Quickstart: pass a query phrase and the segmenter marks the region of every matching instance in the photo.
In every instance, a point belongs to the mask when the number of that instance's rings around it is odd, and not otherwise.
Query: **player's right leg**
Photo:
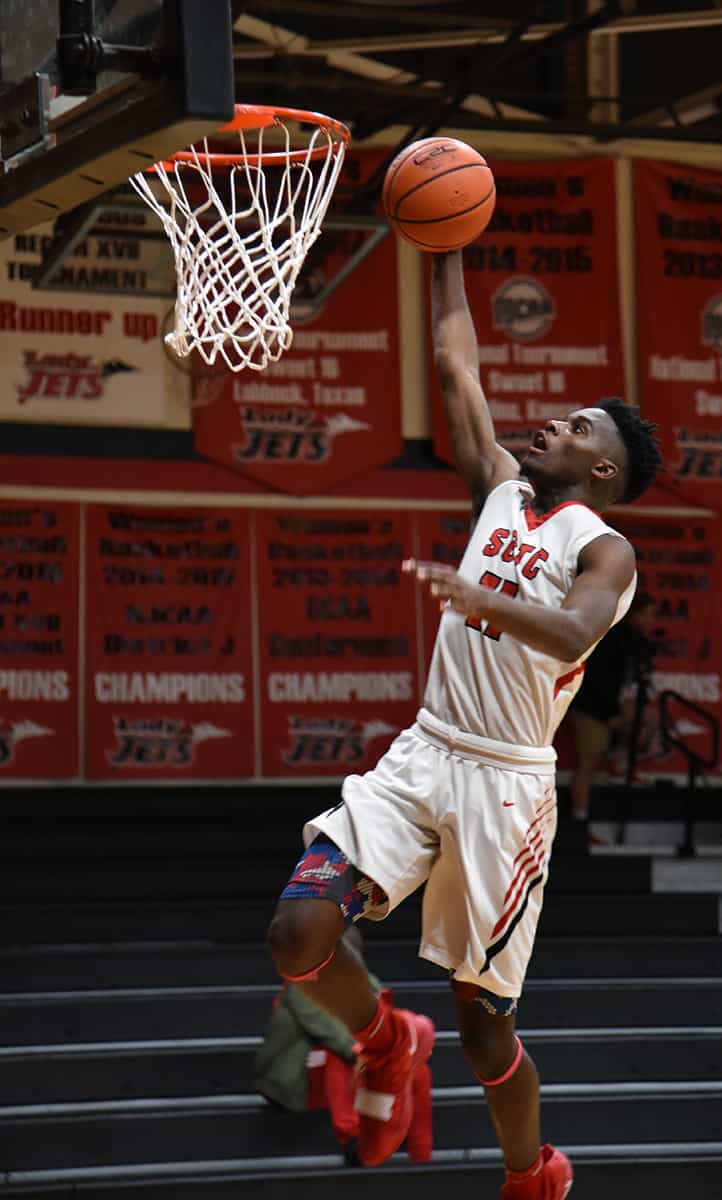
[[[317,897],[281,898],[269,930],[269,945],[276,968],[282,977],[297,984],[308,998],[342,1022],[353,1032],[368,1025],[378,1007],[378,998],[370,983],[367,969],[360,956],[342,937],[348,924],[337,901]],[[293,884],[293,879],[283,895],[289,897]]]
[[[271,951],[279,973],[300,988],[307,998],[345,1023],[361,1047],[361,1068],[355,1105],[360,1117],[358,1157],[365,1166],[379,1165],[397,1150],[406,1137],[413,1112],[413,1081],[417,1070],[425,1064],[433,1048],[434,1028],[429,1018],[393,1007],[388,999],[376,995],[361,957],[342,936],[348,923],[362,915],[366,907],[388,903],[382,890],[353,866],[334,843],[322,836],[310,845],[296,867],[278,905],[269,933]]]
[[[426,880],[440,849],[432,802],[438,774],[438,752],[409,729],[400,734],[372,771],[344,779],[342,803],[310,821],[303,831],[307,848],[282,895],[269,935],[273,957],[281,974],[295,981],[309,998],[344,1022],[361,1046],[361,1070],[356,1106],[360,1114],[359,1158],[366,1166],[381,1163],[399,1147],[407,1133],[412,1113],[411,1081],[415,1072],[430,1056],[434,1038],[433,1024],[425,1017],[394,1008],[391,1003],[375,996],[361,958],[341,938],[345,927],[364,916],[380,920]]]

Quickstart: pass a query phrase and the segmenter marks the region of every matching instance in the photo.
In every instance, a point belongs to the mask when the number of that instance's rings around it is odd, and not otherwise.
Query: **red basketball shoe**
[[[563,1200],[570,1192],[573,1181],[573,1169],[570,1161],[562,1152],[547,1144],[541,1149],[541,1166],[519,1175],[513,1173],[508,1176],[501,1193],[502,1200]]]
[[[414,1074],[430,1057],[435,1039],[435,1027],[429,1018],[406,1010],[389,1008],[386,1015],[394,1024],[395,1037],[390,1050],[380,1053],[364,1051],[360,1063],[359,1084],[354,1105],[360,1117],[358,1156],[364,1167],[382,1164],[400,1147],[408,1133],[413,1111],[412,1085]]]

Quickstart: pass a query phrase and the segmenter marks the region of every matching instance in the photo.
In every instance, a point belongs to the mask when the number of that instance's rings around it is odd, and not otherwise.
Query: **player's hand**
[[[420,562],[414,559],[402,561],[402,571],[412,574],[422,583],[427,585],[431,595],[438,598],[440,608],[449,607],[467,617],[483,617],[486,590],[463,579],[457,571],[447,565],[431,562]]]

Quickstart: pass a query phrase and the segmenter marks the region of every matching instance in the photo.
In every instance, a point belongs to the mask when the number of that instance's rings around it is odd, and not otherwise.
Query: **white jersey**
[[[549,745],[581,681],[586,660],[593,646],[575,663],[563,662],[489,626],[446,608],[441,618],[424,698],[424,707],[450,726],[502,742],[536,747]],[[604,533],[622,537],[605,523],[598,514],[580,502],[567,502],[538,518],[530,506],[535,491],[527,481],[516,479],[502,483],[488,495],[458,570],[465,579],[518,598],[522,602],[560,609],[577,576],[579,556],[584,547]],[[621,619],[629,608],[636,586],[636,575],[619,600],[613,623]]]

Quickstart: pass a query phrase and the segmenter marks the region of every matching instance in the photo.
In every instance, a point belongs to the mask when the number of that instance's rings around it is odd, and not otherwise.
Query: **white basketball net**
[[[223,360],[231,371],[262,370],[290,347],[294,335],[288,319],[292,293],[307,252],[317,238],[343,162],[346,144],[331,128],[321,125],[304,134],[308,145],[292,149],[289,127],[277,116],[272,129],[281,131],[282,143],[264,153],[264,128],[240,131],[239,162],[220,172],[206,141],[190,149],[191,161],[156,163],[153,172],[135,174],[129,182],[158,216],[173,248],[177,277],[174,329],[164,340],[180,358],[195,350],[209,366]],[[162,186],[159,197],[151,185],[156,179]]]

